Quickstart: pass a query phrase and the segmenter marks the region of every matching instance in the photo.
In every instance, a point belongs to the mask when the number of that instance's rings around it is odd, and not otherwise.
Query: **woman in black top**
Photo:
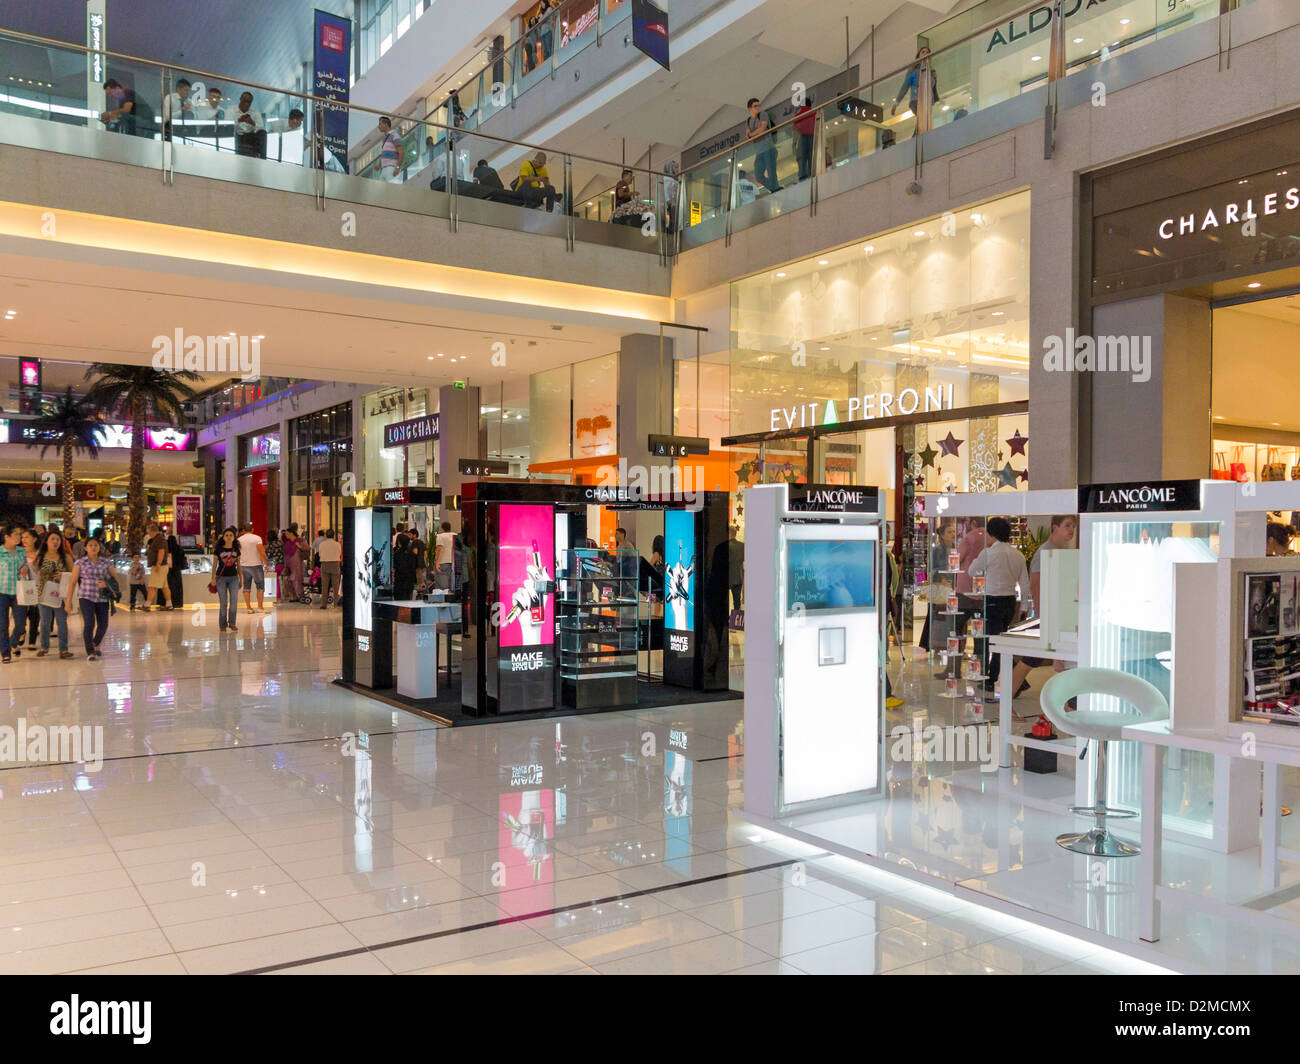
[[[166,541],[169,557],[169,567],[167,579],[173,608],[179,609],[184,607],[183,580],[182,575],[187,565],[186,556],[179,544],[174,534],[168,534]]]
[[[237,540],[237,530],[231,525],[223,531],[213,554],[213,587],[218,597],[218,609],[219,629],[223,631],[236,628],[237,599],[240,570],[240,546]]]

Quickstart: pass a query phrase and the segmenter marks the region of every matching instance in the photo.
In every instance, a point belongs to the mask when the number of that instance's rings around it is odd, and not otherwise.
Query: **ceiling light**
[[[1262,286],[1260,282],[1251,282],[1246,286],[1251,289],[1256,289]]]
[[[874,245],[865,245],[863,251],[867,254],[871,254],[874,250]]]
[[[926,231],[923,229],[918,229],[913,232],[913,236],[918,237],[923,237],[926,235]]]
[[[775,276],[778,278],[782,278],[786,277],[786,273],[784,272],[777,272]]]
[[[1127,18],[1122,18],[1119,20],[1121,25],[1127,25],[1131,23],[1131,19]]]
[[[1031,62],[1038,62],[1042,60],[1042,55],[1035,55],[1031,57]]]
[[[433,360],[435,356],[431,355],[425,357],[429,360]]]
[[[822,260],[818,260],[818,264],[823,266],[828,265],[828,260],[824,259],[820,259]]]
[[[444,357],[444,353],[439,352],[438,354],[437,352],[437,357],[440,358]]]
[[[1073,44],[1078,44],[1083,43],[1084,38],[1080,37],[1073,38]]]

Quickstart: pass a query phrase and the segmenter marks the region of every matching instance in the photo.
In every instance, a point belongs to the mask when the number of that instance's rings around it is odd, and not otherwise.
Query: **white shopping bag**
[[[38,606],[37,582],[33,579],[20,579],[17,583],[17,601],[19,606]]]
[[[73,577],[71,573],[62,573],[57,580],[52,578],[47,580],[40,597],[40,604],[45,606],[56,607],[64,606],[67,601],[72,584]]]

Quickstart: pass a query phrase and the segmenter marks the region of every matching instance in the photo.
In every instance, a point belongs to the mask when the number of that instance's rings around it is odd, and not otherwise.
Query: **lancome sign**
[[[1201,481],[1193,479],[1189,480],[1081,485],[1078,490],[1078,508],[1080,513],[1100,513],[1194,511],[1201,509]]]

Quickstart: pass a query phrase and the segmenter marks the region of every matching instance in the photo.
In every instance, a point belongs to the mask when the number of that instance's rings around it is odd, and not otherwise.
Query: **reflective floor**
[[[103,729],[104,763],[97,773],[75,764],[0,763],[0,972],[302,973],[315,972],[722,973],[1048,973],[1158,970],[1095,944],[1054,932],[754,827],[738,817],[743,801],[743,708],[740,700],[675,709],[446,729],[331,686],[340,658],[339,616],[295,606],[264,616],[241,615],[235,633],[220,633],[195,612],[115,615],[99,663],[85,662],[73,623],[74,661],[24,657],[0,670],[0,726],[81,725]]]

